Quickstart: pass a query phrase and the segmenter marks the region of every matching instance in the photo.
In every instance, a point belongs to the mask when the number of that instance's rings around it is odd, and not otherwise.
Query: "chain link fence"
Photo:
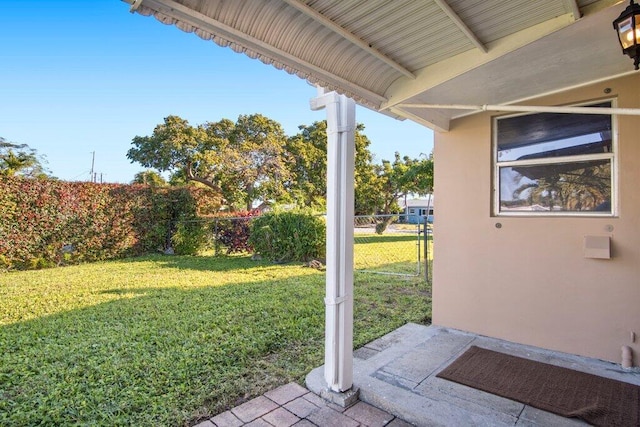
[[[370,216],[356,216],[354,227],[354,262],[356,271],[408,276],[418,276],[423,275],[430,284],[431,277],[431,267],[433,256],[432,224],[427,222],[427,217],[400,215],[374,215]]]
[[[431,284],[431,276],[433,256],[433,224],[427,220],[433,217],[398,215],[372,215],[368,216],[356,216],[354,220],[354,268],[356,272],[362,272],[406,276],[423,276],[427,282]],[[253,217],[223,217],[201,220],[206,224],[208,245],[213,254],[217,256],[240,252],[251,254],[251,249],[246,243]]]

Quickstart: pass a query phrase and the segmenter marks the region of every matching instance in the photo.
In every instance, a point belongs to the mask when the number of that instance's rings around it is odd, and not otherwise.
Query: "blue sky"
[[[10,0],[3,2],[0,18],[0,136],[12,142],[25,143],[47,157],[51,174],[65,180],[88,180],[92,157],[95,150],[95,171],[107,182],[129,182],[142,167],[129,162],[125,155],[135,135],[148,135],[167,115],[178,115],[194,124],[226,118],[235,121],[240,114],[260,113],[282,124],[287,135],[294,135],[302,124],[308,125],[325,117],[325,111],[310,111],[309,101],[317,92],[306,81],[173,27],[164,25],[153,18],[129,13],[127,4],[118,0],[94,0],[83,2],[75,0]],[[429,129],[409,121],[398,121],[358,106],[356,120],[365,125],[365,133],[372,142],[370,148],[377,160],[392,159],[395,151],[414,157],[432,152],[433,134]]]

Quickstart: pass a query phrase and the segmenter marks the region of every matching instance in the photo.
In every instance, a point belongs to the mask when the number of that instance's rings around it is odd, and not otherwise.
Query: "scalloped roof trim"
[[[144,5],[141,5],[136,11],[144,16],[152,16],[165,25],[173,25],[185,32],[195,34],[202,39],[208,41],[212,41],[221,47],[230,47],[234,52],[244,54],[252,59],[258,59],[263,63],[285,71],[290,74],[301,78],[313,85],[318,85],[330,91],[335,91],[351,98],[361,105],[377,110],[379,106],[367,99],[351,91],[345,90],[313,75],[302,71],[276,60],[263,54],[250,49],[234,41],[228,40],[215,33],[209,32]]]

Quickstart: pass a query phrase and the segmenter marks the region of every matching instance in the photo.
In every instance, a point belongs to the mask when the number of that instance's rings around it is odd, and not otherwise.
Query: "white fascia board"
[[[577,0],[564,0],[566,7],[570,10],[574,20],[577,20],[581,18],[581,14]]]
[[[529,113],[533,112],[546,113],[579,114],[602,115],[623,115],[640,116],[640,108],[591,107],[577,106],[578,107],[564,106],[550,106],[528,105],[490,105],[492,104],[476,105],[448,104],[401,104],[397,107],[425,109],[444,110],[452,109],[455,110],[471,110],[475,112],[489,111],[502,112],[522,112]]]
[[[393,107],[387,110],[396,115],[406,118],[423,125],[437,132],[448,132],[450,127],[450,118],[440,111],[433,109],[429,111],[425,111],[420,117],[406,110],[397,107]],[[405,105],[408,107],[413,107],[410,105]]]

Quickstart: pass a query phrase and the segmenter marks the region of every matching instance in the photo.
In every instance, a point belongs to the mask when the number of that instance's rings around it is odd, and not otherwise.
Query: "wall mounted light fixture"
[[[613,27],[617,32],[619,41],[624,53],[633,59],[635,68],[637,71],[639,69],[640,59],[640,5],[636,4],[634,0],[630,0],[629,6],[622,12],[618,18],[613,21]]]

